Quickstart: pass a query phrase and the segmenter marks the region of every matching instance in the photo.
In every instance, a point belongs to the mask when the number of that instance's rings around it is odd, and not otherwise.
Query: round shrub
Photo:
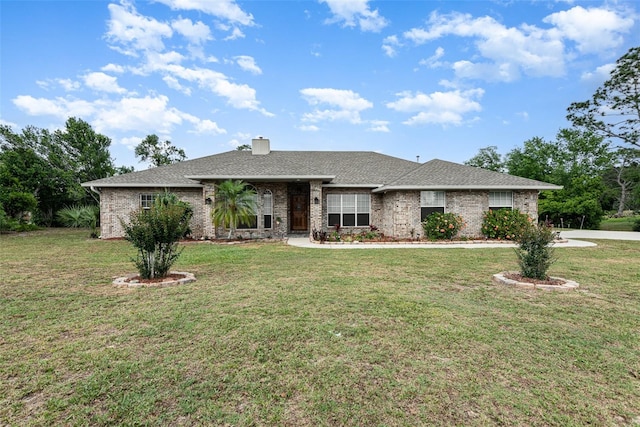
[[[429,240],[440,240],[451,239],[454,237],[464,228],[465,224],[461,216],[450,213],[440,213],[436,212],[429,215],[422,223],[424,234]]]
[[[496,210],[490,210],[484,213],[483,217],[483,221],[481,229],[483,235],[487,238],[501,240],[516,240],[527,228],[531,226],[531,219],[527,214],[523,213],[516,209],[500,209]]]

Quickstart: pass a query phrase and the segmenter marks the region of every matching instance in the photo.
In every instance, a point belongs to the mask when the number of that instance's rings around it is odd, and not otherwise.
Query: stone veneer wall
[[[155,194],[162,193],[166,190],[177,195],[180,200],[187,202],[191,205],[194,211],[193,217],[190,223],[191,230],[194,237],[198,238],[203,236],[204,212],[204,203],[203,190],[199,188],[177,188],[173,189],[155,188],[102,188],[100,192],[100,210],[101,238],[119,238],[124,236],[124,232],[120,222],[121,217],[124,221],[128,221],[130,213],[140,208],[140,194]]]

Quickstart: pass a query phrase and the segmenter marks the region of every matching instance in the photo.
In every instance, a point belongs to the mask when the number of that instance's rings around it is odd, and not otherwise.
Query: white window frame
[[[489,191],[489,209],[501,209],[506,208],[513,209],[513,191]]]
[[[271,190],[265,190],[263,196],[263,226],[265,229],[269,229],[273,228],[273,194]],[[266,226],[268,222],[269,226]]]
[[[370,225],[371,221],[371,195],[366,193],[347,193],[343,194],[327,194],[327,223],[330,228],[336,225],[330,225],[330,215],[339,215],[340,220],[339,223],[340,227],[365,227]],[[344,221],[345,215],[354,215],[354,225],[344,225]],[[359,222],[359,216],[367,214],[367,219],[366,224]]]
[[[139,196],[139,200],[140,208],[144,210],[150,210],[157,196],[157,194],[151,193],[141,193]]]
[[[439,212],[444,213],[446,208],[446,191],[420,191],[420,205],[421,209],[420,211],[421,221],[424,221],[428,215],[435,212]]]

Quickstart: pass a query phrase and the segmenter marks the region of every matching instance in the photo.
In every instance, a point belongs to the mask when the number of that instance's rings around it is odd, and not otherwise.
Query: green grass
[[[302,426],[529,425],[533,426],[630,425],[640,418],[640,242],[599,241],[596,248],[557,248],[558,261],[550,273],[580,282],[580,290],[564,293],[519,290],[491,284],[491,274],[518,266],[512,249],[409,249],[329,250],[292,248],[281,244],[187,245],[175,269],[195,272],[198,281],[181,287],[127,290],[112,287],[112,277],[132,272],[134,250],[127,242],[89,240],[86,230],[48,230],[27,234],[0,236],[0,425],[183,425]]]
[[[601,222],[600,227],[601,230],[614,231],[633,231],[634,222],[640,219],[640,216],[636,216],[634,217],[608,218],[605,219]]]

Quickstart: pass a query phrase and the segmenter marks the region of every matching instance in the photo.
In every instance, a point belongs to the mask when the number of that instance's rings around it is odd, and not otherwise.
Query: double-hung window
[[[327,203],[328,225],[329,227],[338,225],[344,227],[355,226],[368,226],[370,221],[370,194],[327,194]]]
[[[264,229],[268,229],[272,228],[273,204],[273,193],[269,190],[265,190],[263,197],[263,211]]]
[[[489,209],[492,210],[505,209],[503,208],[512,209],[513,207],[513,195],[511,191],[489,191]]]
[[[445,209],[445,191],[421,191],[420,195],[421,203],[421,221],[423,221],[431,214],[436,212],[440,213],[444,213]]]
[[[156,196],[155,194],[147,193],[143,193],[145,194],[140,194],[140,207],[145,210],[146,210],[150,209],[153,205]]]

